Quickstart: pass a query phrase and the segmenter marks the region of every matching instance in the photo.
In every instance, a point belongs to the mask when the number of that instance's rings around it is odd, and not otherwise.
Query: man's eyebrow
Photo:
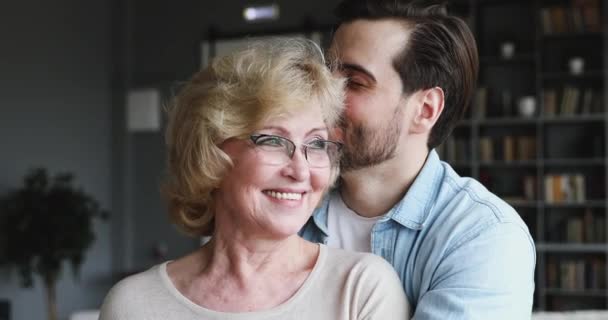
[[[372,80],[375,84],[377,82],[376,78],[372,75],[373,74],[363,67],[357,64],[345,63],[341,63],[338,68],[342,71],[354,71],[360,73],[362,73]]]

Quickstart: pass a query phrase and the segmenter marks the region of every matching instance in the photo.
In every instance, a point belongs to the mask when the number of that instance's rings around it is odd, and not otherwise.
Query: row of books
[[[544,114],[548,116],[561,115],[590,114],[604,112],[603,99],[603,93],[601,90],[592,88],[582,88],[571,86],[566,86],[560,89],[547,89],[543,90],[542,95],[544,110]]]
[[[515,116],[514,103],[515,105],[513,94],[508,90],[501,90],[484,87],[478,87],[473,98],[472,104],[473,114],[474,117],[480,119],[488,117],[508,117]]]
[[[583,216],[569,216],[560,226],[562,238],[557,241],[565,241],[569,243],[604,243],[606,240],[606,218],[602,216],[594,216],[592,212],[589,209]]]
[[[536,176],[529,175],[525,175],[522,180],[524,196],[523,199],[529,201],[537,200],[536,199]]]
[[[579,290],[594,290],[606,288],[606,265],[605,260],[598,257],[584,259],[559,259],[556,257],[549,257],[547,261],[546,267],[547,287],[554,289]]]
[[[536,146],[536,137],[532,136],[514,136],[508,135],[501,137],[492,137],[488,136],[480,137],[479,141],[480,161],[485,162],[490,162],[495,160],[499,160],[508,162],[513,161],[531,160],[536,158],[537,149]]]
[[[603,104],[603,91],[597,88],[570,86],[565,86],[561,88],[548,88],[543,90],[541,95],[544,115],[550,116],[561,115],[592,114],[602,113],[606,111]],[[472,108],[472,116],[478,119],[482,119],[488,117],[505,117],[518,116],[514,110],[514,103],[512,95],[509,91],[491,92],[489,88],[481,87],[476,90],[473,101]],[[491,99],[496,106],[493,106],[491,112],[488,109],[488,101]]]
[[[544,181],[545,201],[548,203],[583,203],[586,199],[586,193],[585,176],[582,174],[551,174],[545,176]]]
[[[572,0],[569,5],[559,5],[541,8],[540,14],[543,34],[549,34],[577,33],[590,32],[600,32],[602,28],[600,13],[600,0]]]
[[[486,116],[487,103],[488,89],[484,87],[478,87],[473,98],[473,116],[477,118],[485,118]]]
[[[517,177],[510,182],[509,181],[510,186],[505,188],[505,184],[503,180],[504,177],[498,177],[489,170],[484,170],[479,171],[479,181],[490,190],[496,194],[505,201],[515,206],[524,201],[533,201],[537,199],[536,194],[536,176],[532,175],[528,175]],[[511,182],[515,183],[517,185],[511,185]]]

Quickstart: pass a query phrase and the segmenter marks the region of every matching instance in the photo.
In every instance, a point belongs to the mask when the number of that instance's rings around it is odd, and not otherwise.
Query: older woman
[[[369,254],[351,253],[304,241],[297,234],[337,176],[340,143],[328,140],[329,130],[335,123],[343,105],[343,80],[335,77],[326,69],[322,54],[315,44],[307,40],[275,39],[253,45],[247,49],[215,60],[210,68],[195,75],[177,96],[171,108],[167,132],[169,179],[165,189],[170,204],[169,211],[176,224],[191,235],[212,237],[210,241],[192,254],[157,266],[121,281],[109,293],[102,308],[101,319],[407,319],[409,308],[398,278],[390,265],[380,258]]]

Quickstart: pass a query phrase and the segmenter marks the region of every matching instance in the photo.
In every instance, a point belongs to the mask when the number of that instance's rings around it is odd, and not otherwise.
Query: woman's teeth
[[[272,191],[265,191],[266,194],[272,197],[282,200],[299,200],[303,197],[301,193],[288,193]]]

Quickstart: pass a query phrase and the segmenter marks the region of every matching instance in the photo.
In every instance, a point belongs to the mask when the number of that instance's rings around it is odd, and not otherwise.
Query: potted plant
[[[80,189],[73,186],[73,175],[68,173],[58,174],[51,178],[43,167],[31,170],[24,178],[24,185],[0,198],[0,263],[17,269],[24,287],[32,287],[35,273],[40,276],[45,286],[49,320],[57,320],[56,295],[56,285],[61,273],[64,262],[69,261],[76,277],[85,257],[85,253],[94,241],[93,222],[94,218],[106,218],[108,213],[101,209],[97,201]]]

